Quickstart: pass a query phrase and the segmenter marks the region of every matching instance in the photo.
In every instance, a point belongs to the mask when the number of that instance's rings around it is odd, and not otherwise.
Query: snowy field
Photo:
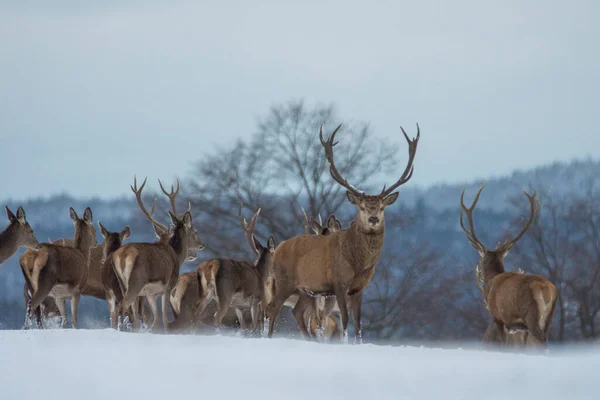
[[[468,350],[453,350],[367,345],[357,346],[325,345],[289,339],[247,339],[223,336],[192,336],[122,333],[108,330],[92,330],[0,331],[0,398],[5,399],[158,399],[343,399],[518,399],[598,399],[600,388],[600,347],[581,348],[569,351],[554,351],[548,356],[531,356]]]

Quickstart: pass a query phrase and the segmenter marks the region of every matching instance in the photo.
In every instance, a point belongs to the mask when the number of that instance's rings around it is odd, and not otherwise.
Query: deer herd
[[[42,317],[59,313],[62,327],[67,323],[66,299],[70,300],[72,326],[76,329],[78,322],[78,304],[81,296],[91,296],[107,301],[111,327],[119,330],[128,319],[135,331],[143,323],[153,329],[158,328],[160,320],[166,332],[181,332],[203,323],[220,329],[226,316],[234,314],[242,330],[273,336],[277,318],[283,306],[290,307],[303,337],[323,341],[339,339],[346,344],[350,309],[354,320],[355,343],[362,343],[361,312],[363,294],[375,273],[375,266],[381,254],[385,235],[385,208],[395,203],[398,197],[397,188],[411,180],[420,132],[417,123],[417,137],[411,140],[401,127],[408,146],[408,162],[398,181],[376,194],[365,194],[350,184],[336,167],[334,156],[335,139],[341,125],[325,140],[321,127],[320,136],[331,178],[345,189],[348,201],[357,208],[355,218],[346,230],[333,214],[324,223],[304,214],[305,234],[287,239],[277,245],[272,234],[264,245],[254,235],[261,209],[247,221],[240,206],[239,221],[254,256],[254,260],[210,259],[199,264],[196,271],[179,274],[184,261],[192,261],[204,247],[193,224],[191,208],[180,214],[175,204],[181,187],[179,183],[168,192],[159,180],[160,188],[170,201],[170,224],[164,224],[155,219],[156,200],[149,211],[141,196],[147,180],[138,187],[136,178],[131,187],[140,209],[152,224],[157,238],[156,242],[124,243],[131,233],[128,226],[117,232],[110,231],[98,221],[103,242],[98,245],[91,209],[86,207],[81,218],[72,207],[69,213],[75,227],[73,238],[39,244],[21,206],[15,214],[6,206],[9,225],[0,235],[0,265],[21,247],[27,248],[19,260],[25,282],[26,326],[35,323],[42,328]],[[484,186],[477,192],[470,208],[464,204],[464,190],[460,199],[460,224],[469,242],[479,255],[475,281],[483,293],[483,302],[492,319],[483,339],[501,346],[546,346],[558,293],[554,285],[542,276],[505,271],[504,259],[516,242],[523,237],[534,221],[539,205],[538,196],[525,193],[530,203],[530,216],[521,233],[492,250],[483,245],[475,233],[473,213]],[[169,305],[175,319],[169,322]],[[162,300],[159,319],[158,296]]]

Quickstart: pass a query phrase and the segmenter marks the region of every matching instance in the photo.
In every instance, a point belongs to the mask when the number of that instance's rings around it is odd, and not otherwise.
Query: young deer
[[[172,232],[167,241],[160,241],[156,243],[129,243],[123,246],[113,253],[112,258],[116,275],[123,294],[123,298],[118,307],[118,312],[124,312],[133,306],[133,329],[139,329],[137,297],[142,296],[148,300],[154,318],[152,329],[158,325],[158,314],[157,297],[162,295],[162,316],[163,328],[168,329],[168,307],[169,295],[177,280],[180,268],[186,260],[190,250],[201,250],[205,247],[198,238],[197,232],[192,225],[192,216],[189,209],[181,217],[177,215],[175,200],[180,188],[179,183],[177,190],[168,195],[160,183],[161,188],[170,199],[173,212],[168,211],[173,225],[171,230],[154,219],[151,213],[146,210],[141,195],[146,179],[138,190],[136,179],[131,187],[141,209],[144,213],[161,232]]]
[[[339,311],[335,297],[321,297],[313,298],[305,293],[300,292],[291,296],[286,300],[285,305],[293,308],[293,314],[298,324],[299,329],[304,337],[313,338],[320,340],[331,340],[335,334],[339,334],[339,329],[337,319],[330,314],[334,310]],[[309,226],[311,227],[315,235],[327,235],[341,231],[342,227],[340,221],[332,214],[328,218],[324,227],[319,215],[319,223],[312,217],[308,218],[303,208],[302,210],[305,220],[305,234],[310,235]],[[269,299],[273,295],[269,293]],[[273,287],[269,285],[266,287]]]
[[[120,232],[110,232],[99,221],[98,224],[101,230],[101,234],[104,239],[103,243],[101,247],[102,255],[100,262],[101,267],[100,272],[101,275],[100,280],[103,288],[104,296],[108,304],[110,322],[113,329],[117,329],[118,322],[117,307],[117,303],[121,301],[123,296],[115,273],[113,269],[112,254],[122,246],[123,241],[129,238],[131,232],[128,225]]]
[[[336,128],[327,141],[323,139],[321,127],[320,137],[330,168],[330,174],[335,181],[347,189],[347,198],[357,209],[356,219],[348,230],[325,236],[297,236],[281,243],[275,251],[271,276],[274,281],[274,297],[268,306],[267,315],[269,319],[269,336],[272,336],[275,320],[283,304],[292,294],[302,292],[312,296],[336,296],[342,320],[342,338],[346,343],[348,319],[347,296],[350,296],[355,323],[356,342],[361,342],[361,307],[363,291],[371,280],[375,271],[375,265],[381,254],[384,238],[384,209],[395,202],[399,192],[392,193],[395,189],[409,181],[413,173],[413,163],[420,134],[414,140],[410,140],[404,131],[402,131],[409,145],[409,157],[405,171],[397,182],[377,195],[367,195],[359,191],[347,182],[338,171],[335,165],[333,151],[335,136],[341,125]]]
[[[39,249],[39,244],[34,234],[33,230],[27,221],[25,213],[21,206],[18,207],[16,216],[6,205],[5,209],[9,220],[9,224],[5,230],[0,233],[0,265],[13,255],[20,247],[24,247],[35,250]]]
[[[199,265],[197,278],[199,283],[200,294],[196,311],[197,315],[201,314],[209,303],[214,300],[218,303],[218,309],[214,318],[216,327],[221,328],[222,319],[230,307],[234,308],[242,329],[254,331],[261,325],[259,320],[263,301],[264,280],[270,266],[275,248],[275,240],[271,234],[265,247],[253,236],[260,210],[256,211],[249,224],[241,214],[242,207],[240,206],[239,218],[247,239],[257,258],[255,262],[243,261],[228,259],[215,259],[207,261]],[[252,317],[252,327],[246,326],[244,313],[249,310]]]
[[[31,270],[23,268],[23,273],[33,293],[29,311],[29,318],[31,318],[38,307],[49,296],[54,298],[62,318],[62,326],[66,326],[67,316],[65,303],[66,299],[70,299],[72,324],[73,328],[77,328],[77,311],[82,289],[87,278],[90,250],[96,243],[96,232],[93,225],[91,209],[87,207],[84,212],[84,217],[80,219],[74,209],[70,207],[70,215],[75,225],[75,244],[73,248],[46,243],[40,244],[39,254]]]
[[[524,192],[530,203],[530,218],[520,233],[515,238],[506,241],[493,250],[487,249],[477,237],[474,230],[473,213],[484,185],[482,185],[476,195],[471,207],[467,208],[464,203],[464,190],[461,196],[460,203],[461,207],[460,224],[469,242],[478,253],[480,257],[481,272],[476,276],[483,281],[483,287],[484,301],[498,332],[487,332],[488,337],[498,336],[502,343],[507,343],[507,333],[527,329],[524,341],[539,345],[546,345],[558,294],[556,287],[549,281],[542,276],[511,272],[505,272],[504,259],[516,242],[523,237],[533,222],[537,211],[539,201],[535,193],[531,195]],[[463,213],[467,216],[469,230],[465,226],[463,220]]]

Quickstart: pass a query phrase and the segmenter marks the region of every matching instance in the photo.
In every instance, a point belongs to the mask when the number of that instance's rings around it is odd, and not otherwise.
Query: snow
[[[436,349],[419,347],[366,345],[327,345],[291,339],[253,339],[224,336],[196,336],[124,333],[111,330],[57,330],[0,331],[0,392],[3,399],[101,399],[122,398],[155,399],[308,399],[315,398],[338,399],[508,399],[512,398],[553,399],[595,399],[599,385],[597,379],[600,368],[600,347],[592,347],[553,351],[548,357],[456,349]]]

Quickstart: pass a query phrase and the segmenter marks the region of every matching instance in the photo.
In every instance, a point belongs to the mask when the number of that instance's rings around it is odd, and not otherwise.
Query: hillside
[[[192,336],[119,333],[111,330],[52,330],[48,331],[0,331],[2,358],[0,365],[0,385],[5,398],[20,399],[42,397],[46,400],[129,398],[154,399],[174,398],[179,399],[191,398],[258,399],[269,398],[302,399],[323,397],[329,399],[389,399],[393,398],[467,400],[526,398],[551,400],[556,399],[593,399],[597,391],[597,367],[600,362],[600,350],[596,348],[557,351],[549,356],[530,356],[457,349],[453,350],[369,345],[355,346],[329,345],[286,339],[245,339],[221,336]],[[32,357],[49,367],[31,368]]]

